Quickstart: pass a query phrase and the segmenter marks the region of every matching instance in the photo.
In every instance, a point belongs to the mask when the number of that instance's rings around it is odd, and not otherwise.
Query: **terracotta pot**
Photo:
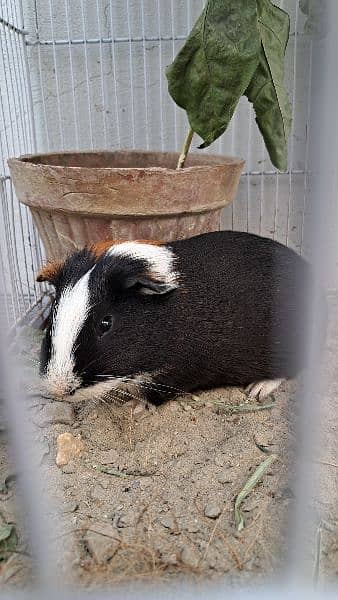
[[[71,152],[30,155],[9,159],[8,164],[19,201],[29,206],[46,250],[48,259],[62,258],[70,252],[88,243],[111,238],[122,239],[154,239],[169,241],[219,229],[221,211],[235,196],[244,161],[231,157],[193,154],[188,157],[185,168],[175,171],[178,155],[174,153],[135,151],[123,151],[111,152],[102,151],[98,152]]]

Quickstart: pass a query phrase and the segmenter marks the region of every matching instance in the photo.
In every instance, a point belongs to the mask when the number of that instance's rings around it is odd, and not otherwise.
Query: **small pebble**
[[[76,501],[71,501],[69,502],[64,502],[61,506],[61,512],[64,513],[72,513],[76,511],[78,507],[78,503],[74,502]]]
[[[186,545],[185,544],[182,548],[181,553],[181,559],[184,564],[192,568],[196,568],[198,565],[199,561],[199,557],[196,551],[193,547]]]
[[[120,528],[129,527],[134,525],[135,521],[135,515],[134,511],[128,511],[128,512],[121,514],[118,519],[117,523],[117,527]]]
[[[164,527],[171,530],[175,529],[175,523],[173,518],[168,514],[161,517],[160,522],[162,525]]]
[[[57,448],[56,465],[60,467],[68,464],[73,458],[78,457],[81,453],[84,447],[83,441],[78,437],[74,437],[71,433],[67,432],[66,433],[60,434],[57,438]]]
[[[35,420],[38,425],[43,427],[47,425],[59,423],[69,425],[73,424],[74,418],[74,410],[72,406],[68,403],[64,402],[52,402],[45,405],[38,414]]]
[[[105,491],[100,484],[96,484],[91,490],[90,495],[93,500],[104,501],[106,498],[106,493]]]
[[[140,402],[133,408],[133,415],[136,419],[142,415],[143,415],[146,410],[146,407],[144,403]]]
[[[197,521],[192,521],[186,526],[186,530],[190,533],[197,533],[200,529],[199,525]]]
[[[222,510],[220,506],[215,502],[214,501],[210,501],[206,506],[204,512],[205,516],[212,519],[215,519],[221,514]]]
[[[219,474],[217,478],[218,482],[222,484],[227,483],[231,483],[232,481],[230,478],[229,474],[227,472],[223,472]]]
[[[142,490],[144,490],[151,486],[153,483],[152,479],[149,477],[143,477],[141,481],[140,482],[140,486]]]

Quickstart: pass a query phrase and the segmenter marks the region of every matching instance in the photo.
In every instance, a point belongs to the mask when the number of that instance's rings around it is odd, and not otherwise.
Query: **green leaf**
[[[190,127],[205,140],[201,147],[207,147],[226,130],[239,100],[250,82],[258,64],[260,48],[260,36],[257,23],[257,0],[208,0],[204,9],[181,50],[166,71],[168,82],[169,92],[176,103],[187,111]]]
[[[245,94],[252,103],[256,114],[256,121],[264,139],[271,160],[275,167],[283,171],[287,169],[287,160],[288,138],[291,127],[291,108],[287,93],[284,87],[284,59],[286,47],[288,41],[290,24],[288,14],[274,5],[268,0],[257,0],[258,16],[258,24],[262,42],[259,63]]]
[[[15,550],[18,542],[16,531],[14,526],[9,524],[5,524],[0,527],[0,562],[7,559],[8,555]]]
[[[261,478],[265,472],[271,465],[277,457],[274,455],[270,455],[267,459],[260,464],[255,471],[248,480],[245,485],[236,498],[235,503],[235,523],[239,532],[244,528],[244,519],[240,509],[241,504],[253,489]]]

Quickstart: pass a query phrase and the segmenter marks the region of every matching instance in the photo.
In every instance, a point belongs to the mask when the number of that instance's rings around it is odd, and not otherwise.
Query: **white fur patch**
[[[167,284],[176,284],[178,277],[178,273],[174,271],[175,256],[171,250],[168,247],[130,241],[132,242],[124,242],[120,244],[114,245],[107,251],[107,256],[123,256],[146,261],[149,266],[149,271],[161,282]]]
[[[66,394],[78,388],[81,383],[80,379],[74,374],[74,346],[78,335],[84,323],[90,309],[89,300],[89,289],[88,285],[91,269],[83,276],[77,282],[73,287],[66,287],[62,293],[54,318],[52,329],[51,350],[51,356],[44,381],[44,385],[48,393],[57,397],[62,397]]]

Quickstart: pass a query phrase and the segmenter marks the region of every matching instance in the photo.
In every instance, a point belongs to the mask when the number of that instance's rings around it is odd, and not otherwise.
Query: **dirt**
[[[225,574],[232,585],[264,581],[281,571],[287,550],[287,525],[295,494],[293,469],[298,406],[295,393],[301,382],[287,382],[266,401],[268,408],[250,413],[250,403],[243,390],[223,388],[180,398],[151,411],[134,414],[130,402],[122,406],[90,403],[72,406],[48,402],[37,395],[30,395],[32,421],[36,424],[36,437],[40,450],[40,469],[57,506],[62,541],[58,568],[63,570],[65,579],[79,583],[87,588],[134,580],[170,580],[177,577],[216,579]],[[318,518],[315,537],[320,535],[319,576],[331,579],[338,575],[337,496],[337,419],[336,402],[338,383],[334,377],[328,394],[322,400],[323,455],[319,472],[318,497],[314,499]],[[13,501],[18,496],[17,483],[13,482],[0,495],[0,513],[4,522],[15,522],[19,537],[18,551],[29,551],[28,539]],[[234,500],[257,467],[271,454],[277,457],[240,507],[246,524],[240,533],[237,529],[234,517]],[[0,564],[0,583],[19,584],[31,577],[27,555],[13,554]],[[57,467],[56,460],[58,435],[70,432],[79,442],[80,453],[67,464]],[[1,463],[0,482],[16,470],[9,465],[6,449],[7,435],[5,427],[0,434]],[[335,323],[328,347],[329,360],[326,367],[331,373],[336,370],[338,328]],[[36,355],[39,342],[36,335],[29,334],[24,352],[28,356]],[[315,562],[316,539],[313,539],[313,558]]]

